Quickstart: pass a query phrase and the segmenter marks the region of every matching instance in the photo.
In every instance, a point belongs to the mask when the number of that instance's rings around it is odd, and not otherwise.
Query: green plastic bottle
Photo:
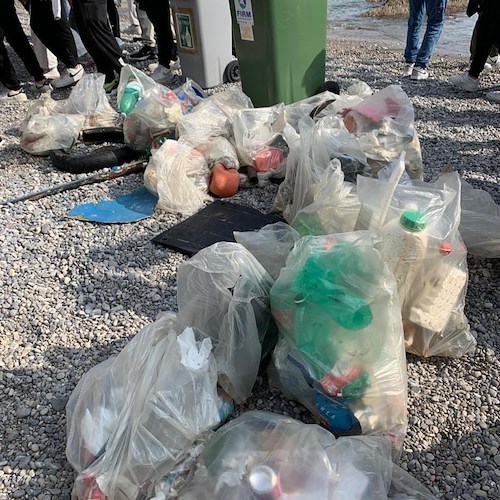
[[[134,109],[137,103],[142,96],[143,89],[141,83],[135,78],[130,78],[127,82],[121,99],[119,105],[120,112],[127,115]]]

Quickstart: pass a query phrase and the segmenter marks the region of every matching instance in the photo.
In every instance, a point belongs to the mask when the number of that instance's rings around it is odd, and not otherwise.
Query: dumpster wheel
[[[232,60],[226,67],[224,73],[224,82],[227,83],[239,82],[240,80],[240,72],[239,67],[238,60]]]

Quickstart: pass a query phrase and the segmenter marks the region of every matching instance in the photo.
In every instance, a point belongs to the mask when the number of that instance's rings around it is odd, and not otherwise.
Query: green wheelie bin
[[[243,90],[252,100],[256,107],[269,106],[281,102],[288,104],[321,92],[325,77],[326,38],[327,22],[327,0],[230,0],[234,39],[239,65]]]

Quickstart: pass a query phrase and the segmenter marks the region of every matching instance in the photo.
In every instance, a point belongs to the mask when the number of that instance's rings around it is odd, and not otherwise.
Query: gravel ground
[[[159,212],[147,220],[127,225],[93,225],[67,219],[64,213],[75,205],[125,193],[141,185],[141,177],[136,175],[59,194],[39,201],[0,207],[0,277],[3,285],[0,294],[0,443],[0,498],[69,499],[74,475],[65,458],[65,404],[76,383],[88,369],[119,351],[139,329],[163,311],[176,309],[176,270],[183,256],[152,244],[151,237],[179,222],[179,217]],[[476,355],[458,360],[408,358],[410,386],[409,429],[401,464],[441,498],[500,498],[500,345],[498,326],[500,299],[498,261],[469,258],[470,283],[467,296],[467,314],[479,340]],[[402,65],[400,54],[379,44],[334,40],[328,45],[328,73],[345,87],[356,77],[378,89],[399,82],[414,102],[427,179],[433,176],[448,162],[475,186],[485,189],[500,203],[498,156],[500,140],[499,105],[483,100],[483,91],[465,95],[446,85],[447,76],[466,65],[464,60],[436,57],[429,81],[413,82],[399,78]],[[0,104],[0,135],[5,139],[0,148],[0,195],[1,199],[75,178],[55,170],[47,159],[30,156],[20,149],[18,125],[29,104]],[[309,413],[300,406],[270,393],[266,381],[260,379],[250,400],[236,411],[263,409],[290,415],[308,422],[312,421]],[[267,211],[277,190],[272,187],[238,193],[237,201]],[[485,74],[483,89],[500,85],[500,72]],[[28,77],[15,57],[21,78]],[[53,97],[62,98],[68,94],[59,90]]]

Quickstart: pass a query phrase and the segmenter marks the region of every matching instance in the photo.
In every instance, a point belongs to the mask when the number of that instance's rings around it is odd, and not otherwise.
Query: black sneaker
[[[147,46],[143,46],[140,50],[130,55],[129,58],[136,61],[144,61],[152,59],[156,59],[157,55],[156,50],[154,47]]]

